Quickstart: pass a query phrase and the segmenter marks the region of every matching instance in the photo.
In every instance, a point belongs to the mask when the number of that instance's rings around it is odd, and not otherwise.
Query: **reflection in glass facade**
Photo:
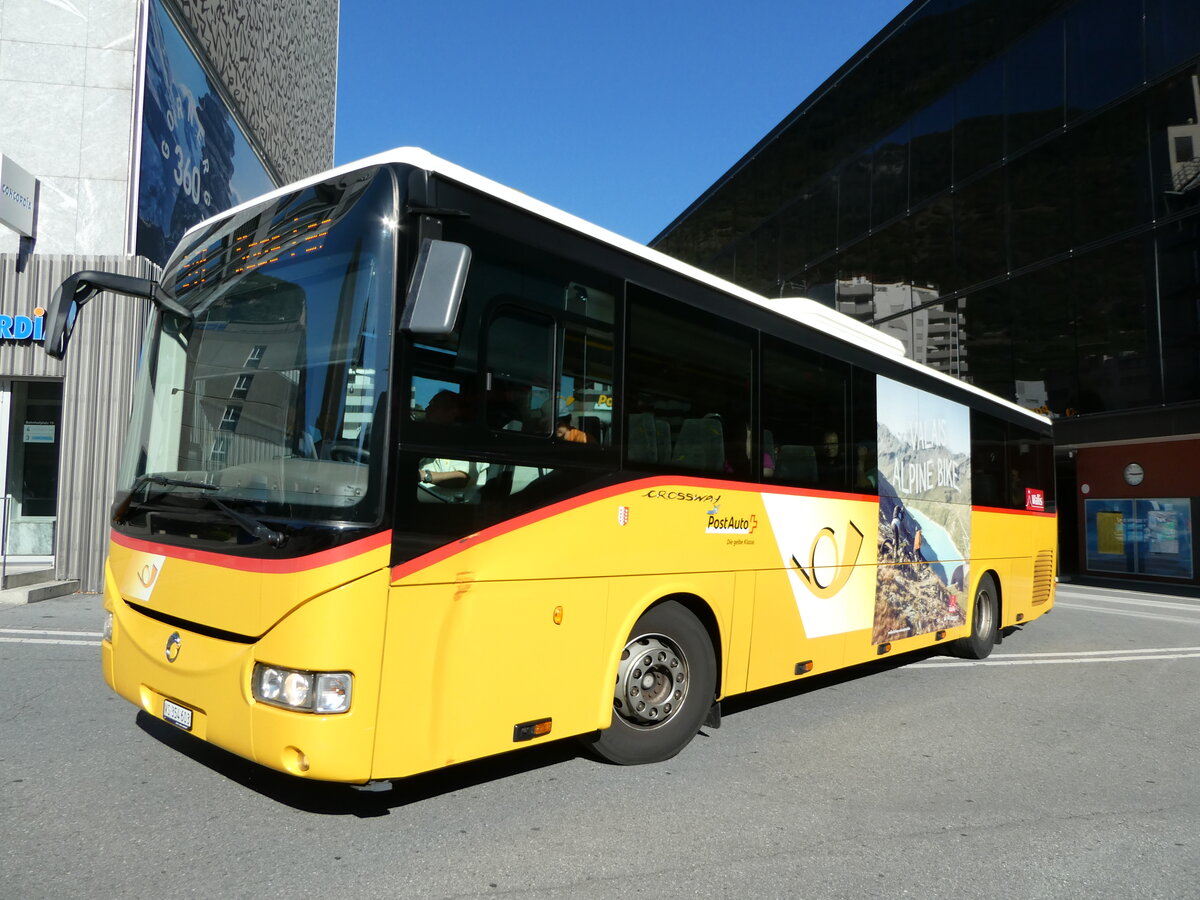
[[[1061,447],[1200,433],[1200,4],[1193,0],[928,0],[913,3],[654,241],[658,248],[769,296],[809,296],[901,338],[912,358],[1055,417]],[[1175,406],[1181,411],[1172,424],[1145,424],[1143,410]]]

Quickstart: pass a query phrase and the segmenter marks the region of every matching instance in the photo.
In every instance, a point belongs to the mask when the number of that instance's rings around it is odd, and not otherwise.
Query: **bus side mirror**
[[[138,277],[85,270],[71,275],[56,289],[45,315],[44,350],[50,357],[57,359],[63,359],[82,306],[98,293],[105,290],[157,301],[158,285],[154,281]]]
[[[423,239],[410,285],[401,324],[402,330],[423,335],[446,335],[453,332],[462,298],[471,257],[471,249],[463,244],[431,239]]]

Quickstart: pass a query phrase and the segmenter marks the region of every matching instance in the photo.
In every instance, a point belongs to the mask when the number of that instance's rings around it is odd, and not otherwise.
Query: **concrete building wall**
[[[134,103],[138,7],[136,0],[0,0],[0,150],[41,181],[36,252],[105,254],[124,253],[131,162],[130,155]],[[7,229],[0,229],[0,252],[16,252],[19,238]]]
[[[271,3],[236,0],[176,0],[179,11],[253,133],[257,136],[285,183],[322,171],[333,159],[338,31],[338,0],[275,0]]]

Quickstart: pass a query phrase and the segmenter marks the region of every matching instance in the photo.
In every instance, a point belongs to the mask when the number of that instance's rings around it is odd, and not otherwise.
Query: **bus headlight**
[[[256,700],[292,710],[322,714],[344,713],[350,709],[353,677],[349,672],[316,672],[286,668],[259,663],[254,666],[252,678],[252,693]]]
[[[317,676],[317,683],[315,695],[315,713],[336,713],[345,712],[349,708],[351,692],[351,677],[349,673],[322,673]]]

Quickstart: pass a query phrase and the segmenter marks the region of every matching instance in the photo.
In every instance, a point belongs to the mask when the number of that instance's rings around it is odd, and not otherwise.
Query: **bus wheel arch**
[[[676,755],[690,742],[706,719],[718,693],[720,640],[716,638],[716,621],[706,603],[693,595],[677,594],[662,598],[647,608],[637,620],[621,648],[616,680],[612,688],[613,718],[609,727],[585,737],[585,741],[602,758],[624,766],[662,761]]]
[[[949,651],[957,657],[977,660],[986,658],[1000,639],[1001,605],[1000,581],[996,572],[990,569],[982,573],[976,584],[970,606],[971,628],[969,635],[954,641],[949,645]]]

